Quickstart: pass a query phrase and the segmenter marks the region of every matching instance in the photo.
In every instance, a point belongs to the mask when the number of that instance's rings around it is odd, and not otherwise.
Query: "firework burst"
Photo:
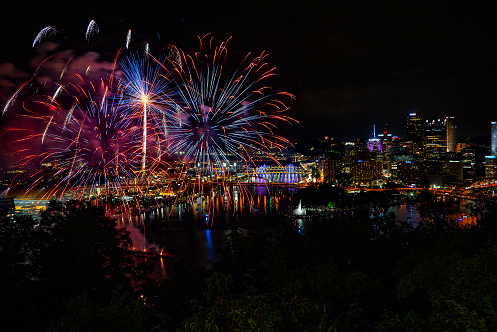
[[[78,197],[104,193],[108,195],[123,196],[130,192],[148,192],[151,184],[148,180],[139,182],[140,177],[162,178],[162,185],[169,185],[173,182],[165,175],[173,163],[182,189],[189,187],[188,170],[196,172],[196,180],[202,175],[224,176],[233,162],[241,162],[254,167],[253,156],[273,158],[273,154],[291,145],[286,139],[277,134],[277,122],[295,122],[285,115],[287,101],[295,97],[291,94],[280,92],[273,93],[267,82],[275,73],[275,69],[266,64],[266,52],[254,57],[249,53],[234,70],[226,66],[227,52],[226,43],[203,50],[201,38],[201,50],[193,56],[186,55],[173,45],[163,45],[163,58],[151,56],[148,42],[142,45],[146,49],[124,57],[118,49],[114,61],[105,68],[97,62],[83,66],[77,55],[68,56],[62,61],[57,60],[59,72],[52,76],[53,88],[50,92],[40,78],[44,65],[54,66],[55,57],[51,56],[39,65],[32,79],[18,89],[6,103],[3,113],[10,109],[23,93],[35,95],[34,101],[27,106],[24,102],[20,115],[25,123],[18,130],[26,134],[15,143],[29,142],[29,148],[18,149],[18,165],[50,165],[51,172],[34,173],[31,189],[42,183],[53,183],[52,188],[65,192],[69,189]],[[86,40],[100,32],[96,21],[91,21],[85,36]],[[33,44],[40,42],[41,38],[57,32],[54,27],[47,27],[38,34]],[[130,45],[131,31],[127,31],[126,48]]]
[[[35,180],[31,188],[40,183],[53,183],[53,192],[64,192],[68,189],[80,196],[103,193],[120,196],[124,195],[124,188],[135,176],[132,169],[127,161],[127,153],[125,149],[127,139],[124,133],[117,125],[117,116],[114,106],[109,103],[106,95],[109,88],[102,82],[100,88],[95,88],[92,84],[88,90],[82,87],[71,84],[67,86],[60,85],[53,97],[46,101],[36,101],[36,111],[32,111],[26,108],[27,114],[22,115],[32,128],[44,128],[43,132],[26,135],[14,143],[28,142],[35,149],[23,150],[19,153],[19,164],[27,166],[34,164],[51,166],[52,172],[46,172]]]
[[[169,72],[161,61],[148,56],[142,57],[132,55],[118,62],[123,71],[116,96],[118,103],[118,108],[122,118],[119,122],[120,128],[126,128],[127,134],[134,142],[138,142],[141,146],[141,170],[145,170],[147,166],[147,158],[150,154],[147,142],[153,141],[154,156],[152,163],[160,161],[162,156],[161,145],[166,141],[168,120],[172,115],[173,111],[177,108],[176,103],[171,97],[175,95],[170,86]],[[137,161],[136,155],[129,160]]]
[[[190,163],[202,173],[225,173],[229,161],[234,159],[252,165],[252,156],[257,155],[272,158],[272,153],[288,147],[290,143],[284,138],[276,134],[276,121],[294,122],[294,120],[281,114],[288,109],[282,99],[294,99],[293,95],[286,93],[272,93],[270,87],[264,84],[265,80],[274,75],[275,68],[269,67],[264,61],[267,54],[263,53],[250,60],[250,53],[231,75],[222,71],[227,55],[226,43],[221,43],[219,47],[211,48],[205,53],[197,53],[195,58],[183,55],[183,68],[176,66],[183,82],[177,89],[181,99],[181,107],[177,108],[169,128],[170,149],[173,153],[184,155],[183,162]]]

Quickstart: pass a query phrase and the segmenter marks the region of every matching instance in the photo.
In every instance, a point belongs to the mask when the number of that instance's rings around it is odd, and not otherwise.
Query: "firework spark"
[[[36,44],[37,43],[41,42],[41,39],[46,36],[49,36],[56,35],[59,31],[56,27],[52,26],[48,26],[39,31],[33,42],[32,46],[33,48]]]
[[[141,165],[142,170],[146,169],[147,151],[147,140],[158,136],[165,140],[164,122],[166,117],[170,118],[172,110],[175,105],[175,101],[171,99],[172,93],[168,76],[169,74],[164,65],[160,60],[144,58],[140,58],[132,55],[120,62],[123,72],[123,77],[120,83],[119,94],[117,97],[119,100],[119,108],[123,115],[122,121],[118,124],[124,128],[129,128],[128,132],[130,136],[140,142],[142,147],[141,152],[142,156]]]
[[[182,70],[182,65],[181,54],[177,47],[174,45],[168,44],[164,46],[164,50],[166,53],[166,57],[170,59],[176,67],[180,70]]]
[[[92,36],[99,33],[99,27],[96,21],[94,20],[92,20],[89,24],[86,31],[85,38],[88,42]]]
[[[16,91],[7,102],[3,109],[2,116],[3,116],[10,106],[12,106],[15,102],[15,101],[24,87],[30,83],[31,83],[31,80],[29,80],[29,81],[25,83],[20,87],[16,90]]]
[[[131,30],[132,29],[128,30],[126,41],[126,49],[128,49],[129,48],[129,44],[131,40]]]

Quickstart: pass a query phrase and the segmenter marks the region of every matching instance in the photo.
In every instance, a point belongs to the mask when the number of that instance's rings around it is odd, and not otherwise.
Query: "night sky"
[[[272,83],[275,90],[282,90],[297,95],[288,114],[301,123],[284,129],[292,140],[324,137],[369,137],[374,123],[379,131],[383,131],[388,123],[388,132],[401,137],[405,136],[405,112],[422,112],[425,120],[453,116],[457,118],[459,136],[489,135],[490,121],[495,120],[495,97],[497,89],[497,61],[496,6],[448,1],[399,1],[390,3],[337,1],[266,1],[198,1],[160,2],[154,6],[151,1],[121,2],[103,7],[80,1],[75,9],[72,2],[49,5],[41,2],[36,7],[23,4],[2,5],[0,71],[0,99],[2,106],[19,85],[34,71],[31,60],[37,56],[31,45],[37,33],[48,24],[64,30],[63,47],[80,52],[86,48],[101,55],[102,59],[111,60],[118,46],[124,43],[128,29],[132,29],[132,44],[150,42],[152,54],[155,45],[172,44],[185,51],[198,49],[198,37],[210,33],[218,44],[232,37],[228,44],[229,51],[236,55],[266,51],[268,64],[277,67],[278,79]],[[84,38],[87,25],[94,18],[100,25],[100,34],[88,45]]]

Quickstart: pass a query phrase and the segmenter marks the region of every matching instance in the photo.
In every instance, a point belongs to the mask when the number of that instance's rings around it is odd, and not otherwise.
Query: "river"
[[[414,227],[418,226],[422,218],[420,216],[414,205],[409,203],[405,203],[400,205],[392,206],[387,210],[387,214],[391,212],[395,213],[396,219],[404,221],[411,222]],[[472,225],[476,223],[476,217],[471,216],[471,211],[465,207],[466,204],[472,202],[472,201],[465,199],[460,199],[459,206],[456,212],[452,217],[460,224],[465,225],[467,224]]]
[[[299,227],[304,230],[307,223],[304,219],[293,220],[279,216],[280,209],[286,207],[290,199],[297,189],[293,187],[270,187],[262,186],[247,186],[233,187],[230,194],[224,194],[220,192],[212,192],[208,198],[196,198],[193,204],[186,203],[175,206],[157,208],[141,214],[134,214],[120,217],[118,226],[125,227],[130,232],[135,248],[140,249],[145,248],[158,250],[165,246],[165,252],[176,255],[176,257],[162,257],[146,258],[132,256],[137,263],[144,261],[153,263],[155,268],[152,276],[156,281],[171,277],[173,270],[173,263],[183,259],[192,264],[210,267],[212,263],[217,261],[217,253],[224,245],[229,225],[239,226],[244,234],[260,231],[270,231],[274,233],[280,228],[283,223],[294,226],[295,221]]]
[[[225,238],[229,231],[227,226],[232,225],[239,226],[245,234],[258,231],[268,231],[275,233],[285,224],[305,232],[307,227],[308,219],[285,218],[277,214],[282,208],[286,207],[290,199],[297,189],[292,187],[241,186],[232,188],[231,194],[224,194],[220,192],[211,192],[208,198],[196,198],[192,204],[186,203],[175,206],[158,208],[139,214],[134,214],[120,217],[118,225],[130,231],[134,246],[138,249],[146,248],[158,250],[165,246],[165,252],[176,255],[174,258],[168,257],[145,258],[133,256],[134,261],[138,263],[144,261],[154,263],[154,271],[152,277],[156,280],[161,280],[173,276],[173,263],[183,259],[190,263],[203,266],[207,268],[218,259],[218,250],[224,247]],[[390,207],[387,212],[394,212],[397,219],[410,222],[416,227],[421,219],[418,212],[412,204],[402,204]],[[467,201],[461,200],[459,210],[454,217],[462,223],[473,223],[475,218],[470,216],[470,211],[462,207]]]

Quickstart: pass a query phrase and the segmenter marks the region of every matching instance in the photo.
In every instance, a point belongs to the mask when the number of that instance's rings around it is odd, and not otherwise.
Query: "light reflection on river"
[[[275,233],[284,223],[305,233],[309,220],[303,219],[291,219],[282,217],[277,214],[281,209],[286,207],[291,197],[297,190],[296,188],[284,187],[253,186],[249,187],[233,188],[230,194],[224,194],[220,191],[212,191],[210,195],[195,199],[192,204],[186,203],[171,207],[163,207],[151,210],[140,215],[136,214],[126,217],[121,217],[120,225],[125,227],[130,231],[134,246],[138,249],[146,248],[158,250],[165,246],[165,252],[176,255],[176,257],[158,257],[152,258],[132,257],[138,263],[144,261],[153,263],[155,268],[152,276],[156,281],[171,277],[173,273],[173,263],[183,259],[192,264],[207,267],[218,260],[218,251],[223,248],[229,225],[239,226],[244,234],[256,231],[270,231]],[[394,212],[397,220],[411,222],[416,228],[420,221],[420,215],[412,204],[403,204],[391,207],[386,212]],[[459,211],[454,217],[462,223],[472,223],[475,218],[470,216],[470,211],[462,207],[468,200],[461,200]]]
[[[394,206],[390,207],[387,211],[387,213],[394,212],[397,220],[405,221],[412,223],[413,227],[417,227],[421,220],[419,213],[413,204],[400,204],[402,205]],[[476,218],[473,216],[471,216],[471,211],[463,206],[469,203],[472,203],[473,201],[465,199],[461,199],[459,205],[458,210],[452,217],[458,224],[463,225],[469,224],[471,225],[476,223]]]
[[[231,188],[228,193],[220,191],[211,191],[208,196],[198,197],[190,202],[170,207],[165,206],[151,210],[141,214],[133,214],[129,216],[120,216],[120,227],[124,226],[130,232],[134,247],[141,250],[144,248],[158,250],[165,245],[165,252],[176,255],[176,257],[161,257],[147,258],[132,256],[137,263],[144,261],[153,263],[155,268],[152,276],[156,281],[171,277],[173,270],[173,263],[183,259],[192,264],[208,267],[218,259],[218,251],[224,247],[225,237],[229,233],[228,226],[233,225],[240,226],[244,234],[256,231],[269,231],[276,232],[283,223],[304,227],[304,221],[283,218],[278,215],[280,209],[286,207],[290,199],[297,189],[292,187],[242,186]]]

